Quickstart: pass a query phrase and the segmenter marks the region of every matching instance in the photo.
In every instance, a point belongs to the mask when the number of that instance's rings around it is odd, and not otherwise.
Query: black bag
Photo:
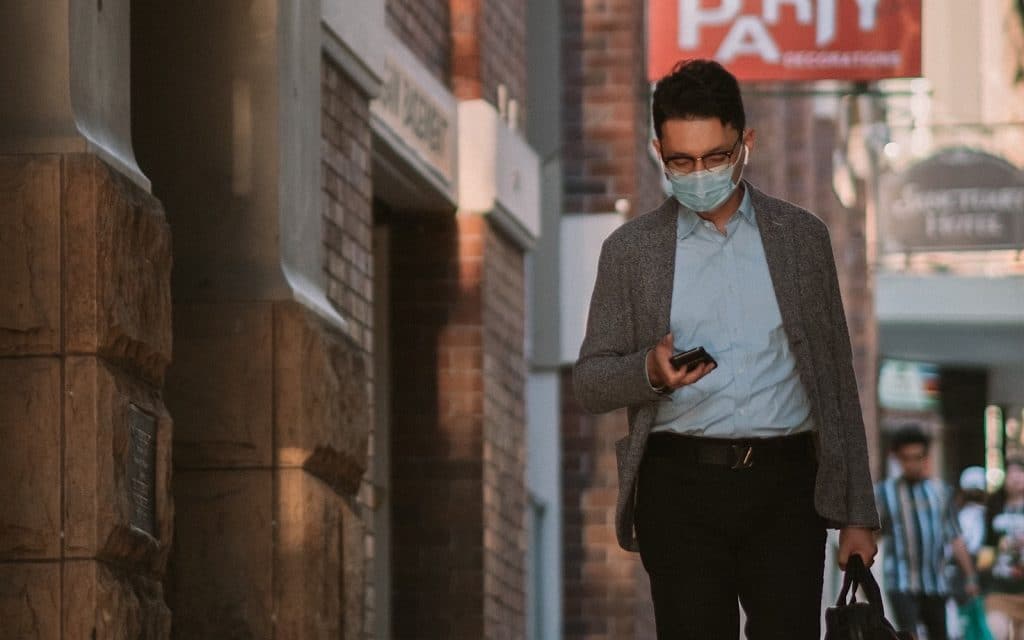
[[[914,635],[907,632],[897,632],[889,621],[885,619],[879,586],[859,555],[854,554],[850,557],[847,563],[843,585],[835,607],[828,608],[825,615],[826,631],[825,640],[914,640]],[[856,600],[857,586],[863,589],[867,600],[861,603]]]

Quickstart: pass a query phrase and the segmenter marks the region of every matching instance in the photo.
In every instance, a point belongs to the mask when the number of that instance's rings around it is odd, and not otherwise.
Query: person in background
[[[958,522],[966,547],[971,556],[976,558],[979,551],[987,540],[986,505],[987,496],[986,489],[986,476],[985,469],[980,466],[971,466],[964,469],[961,473],[959,482],[960,490],[960,506],[958,512]]]
[[[987,539],[987,482],[985,469],[980,466],[970,466],[961,471],[957,498],[958,510],[958,522],[965,545],[976,567],[980,570],[978,559],[981,550]],[[947,564],[948,578],[953,599],[951,616],[946,618],[959,628],[961,640],[994,640],[987,626],[984,606],[980,596],[970,596],[967,592],[968,581],[955,562]]]
[[[951,488],[940,481],[929,477],[929,459],[930,439],[919,426],[908,426],[895,433],[891,442],[891,451],[899,463],[901,474],[879,483],[876,488],[876,503],[879,509],[882,536],[886,543],[886,551],[883,567],[884,583],[891,603],[896,624],[900,631],[915,632],[919,623],[925,626],[929,640],[948,640],[945,604],[950,591],[944,572],[945,547],[949,544],[966,581],[965,592],[969,598],[979,594],[976,571],[960,531]]]
[[[1024,639],[1024,558],[1022,552],[1024,548],[1024,458],[1015,458],[1007,461],[1005,483],[1003,489],[993,497],[989,512],[988,543],[992,548],[993,561],[990,570],[990,589],[985,601],[989,628],[995,640]]]

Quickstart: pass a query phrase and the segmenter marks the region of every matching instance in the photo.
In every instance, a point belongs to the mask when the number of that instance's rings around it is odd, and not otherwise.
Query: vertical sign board
[[[668,73],[679,60],[694,58],[714,58],[741,80],[804,81],[827,79],[852,80],[873,80],[895,77],[915,77],[921,75],[921,0],[648,0],[648,67],[650,80],[654,81]]]
[[[128,484],[129,502],[131,509],[130,526],[156,538],[155,487],[156,457],[156,419],[133,405],[128,406],[129,445],[126,480]]]

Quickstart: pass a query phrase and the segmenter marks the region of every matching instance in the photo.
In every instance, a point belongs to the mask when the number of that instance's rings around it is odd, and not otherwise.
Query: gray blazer
[[[851,525],[879,528],[862,417],[852,360],[851,348],[828,230],[820,219],[795,205],[769,196],[744,182],[751,193],[771,277],[791,350],[812,406],[818,464],[815,492],[816,511],[834,528]],[[616,511],[616,533],[619,544],[626,550],[637,551],[633,520],[637,473],[661,397],[650,388],[645,375],[645,355],[669,330],[676,247],[677,202],[671,197],[658,208],[622,225],[604,241],[590,307],[586,333],[573,374],[576,397],[587,411],[599,413],[627,407],[630,433],[616,442],[619,487]]]

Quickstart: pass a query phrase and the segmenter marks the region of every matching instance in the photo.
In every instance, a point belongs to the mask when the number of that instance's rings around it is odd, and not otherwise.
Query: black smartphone
[[[670,358],[670,363],[677,369],[681,369],[685,368],[687,372],[704,363],[711,363],[717,365],[717,363],[711,355],[707,353],[703,346],[700,346],[692,349],[674,354]]]

